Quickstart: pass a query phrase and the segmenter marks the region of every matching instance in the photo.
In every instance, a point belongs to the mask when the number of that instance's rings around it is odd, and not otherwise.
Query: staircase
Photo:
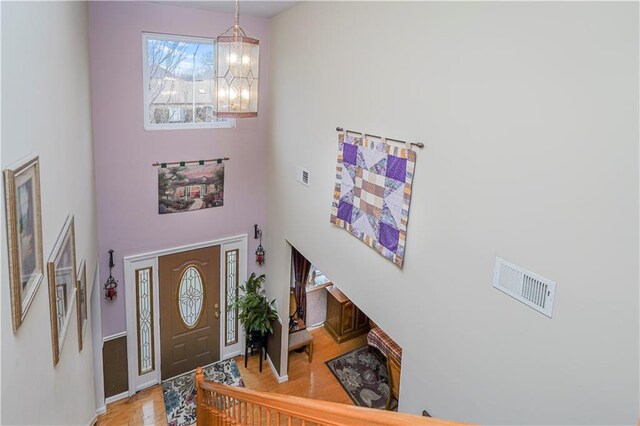
[[[395,425],[418,425],[447,426],[462,425],[458,423],[400,413],[379,410],[267,392],[262,392],[205,381],[202,368],[197,368],[196,373],[197,405],[197,426],[247,425],[299,425],[303,426],[320,425],[336,426],[341,425],[363,425],[372,426]]]

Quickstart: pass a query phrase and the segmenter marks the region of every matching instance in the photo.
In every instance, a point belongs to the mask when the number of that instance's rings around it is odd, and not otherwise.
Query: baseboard
[[[136,393],[141,391],[147,388],[158,384],[161,383],[160,379],[158,378],[151,380],[142,384],[138,385],[135,390]]]
[[[107,405],[116,401],[130,397],[129,396],[129,391],[126,391],[119,394],[106,398],[105,403]]]
[[[269,355],[267,353],[267,361],[274,375],[278,382],[279,383],[283,383],[287,381],[288,381],[288,375],[282,376],[279,375]]]
[[[89,423],[87,423],[87,426],[92,426],[96,424],[97,420],[97,415],[94,415],[92,419],[91,419]]]
[[[232,352],[228,354],[226,354],[222,360],[226,360],[237,357],[238,356],[242,355],[242,352],[239,350]]]
[[[98,416],[106,413],[106,406],[101,406],[103,407],[99,407],[96,411],[96,416]]]

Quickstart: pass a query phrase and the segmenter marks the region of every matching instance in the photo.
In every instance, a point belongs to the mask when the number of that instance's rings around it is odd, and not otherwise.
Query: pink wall
[[[105,337],[125,330],[124,278],[122,257],[126,256],[244,233],[249,233],[249,253],[254,252],[257,243],[252,237],[253,223],[264,224],[266,196],[266,117],[268,69],[268,21],[263,18],[241,17],[242,26],[261,40],[260,97],[260,118],[239,120],[235,129],[213,129],[144,131],[143,121],[142,31],[214,38],[232,25],[232,15],[194,9],[136,2],[89,2],[89,18],[93,120],[99,234],[100,272],[102,283],[108,276],[108,249],[115,249],[114,277],[119,281],[119,296],[112,301],[102,301],[102,332]],[[163,215],[157,214],[157,168],[150,166],[154,162],[159,162],[225,157],[231,157],[225,164],[225,206],[192,212]],[[248,261],[250,272],[260,270],[251,257]]]

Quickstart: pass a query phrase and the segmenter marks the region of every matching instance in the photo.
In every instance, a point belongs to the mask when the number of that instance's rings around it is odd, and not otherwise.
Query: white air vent
[[[496,256],[493,286],[547,316],[551,318],[555,293],[556,283],[508,262]]]
[[[297,181],[307,186],[309,186],[309,172],[305,169],[299,166],[297,168]]]

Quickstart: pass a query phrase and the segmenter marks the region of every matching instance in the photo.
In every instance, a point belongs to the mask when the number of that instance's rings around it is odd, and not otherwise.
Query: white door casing
[[[244,342],[244,334],[241,326],[238,331],[238,343],[226,347],[224,337],[225,311],[224,307],[225,293],[225,279],[226,251],[239,249],[239,263],[238,278],[240,283],[244,283],[247,277],[247,252],[248,248],[247,233],[237,236],[202,242],[178,247],[124,257],[124,276],[127,341],[129,396],[145,388],[152,386],[161,382],[161,364],[159,291],[158,266],[158,258],[162,256],[207,247],[220,245],[221,249],[221,277],[220,282],[221,288],[220,313],[221,317],[220,344],[221,359],[226,359],[242,353]],[[136,283],[136,271],[151,267],[152,273],[154,353],[154,370],[142,375],[138,375],[138,341]]]

